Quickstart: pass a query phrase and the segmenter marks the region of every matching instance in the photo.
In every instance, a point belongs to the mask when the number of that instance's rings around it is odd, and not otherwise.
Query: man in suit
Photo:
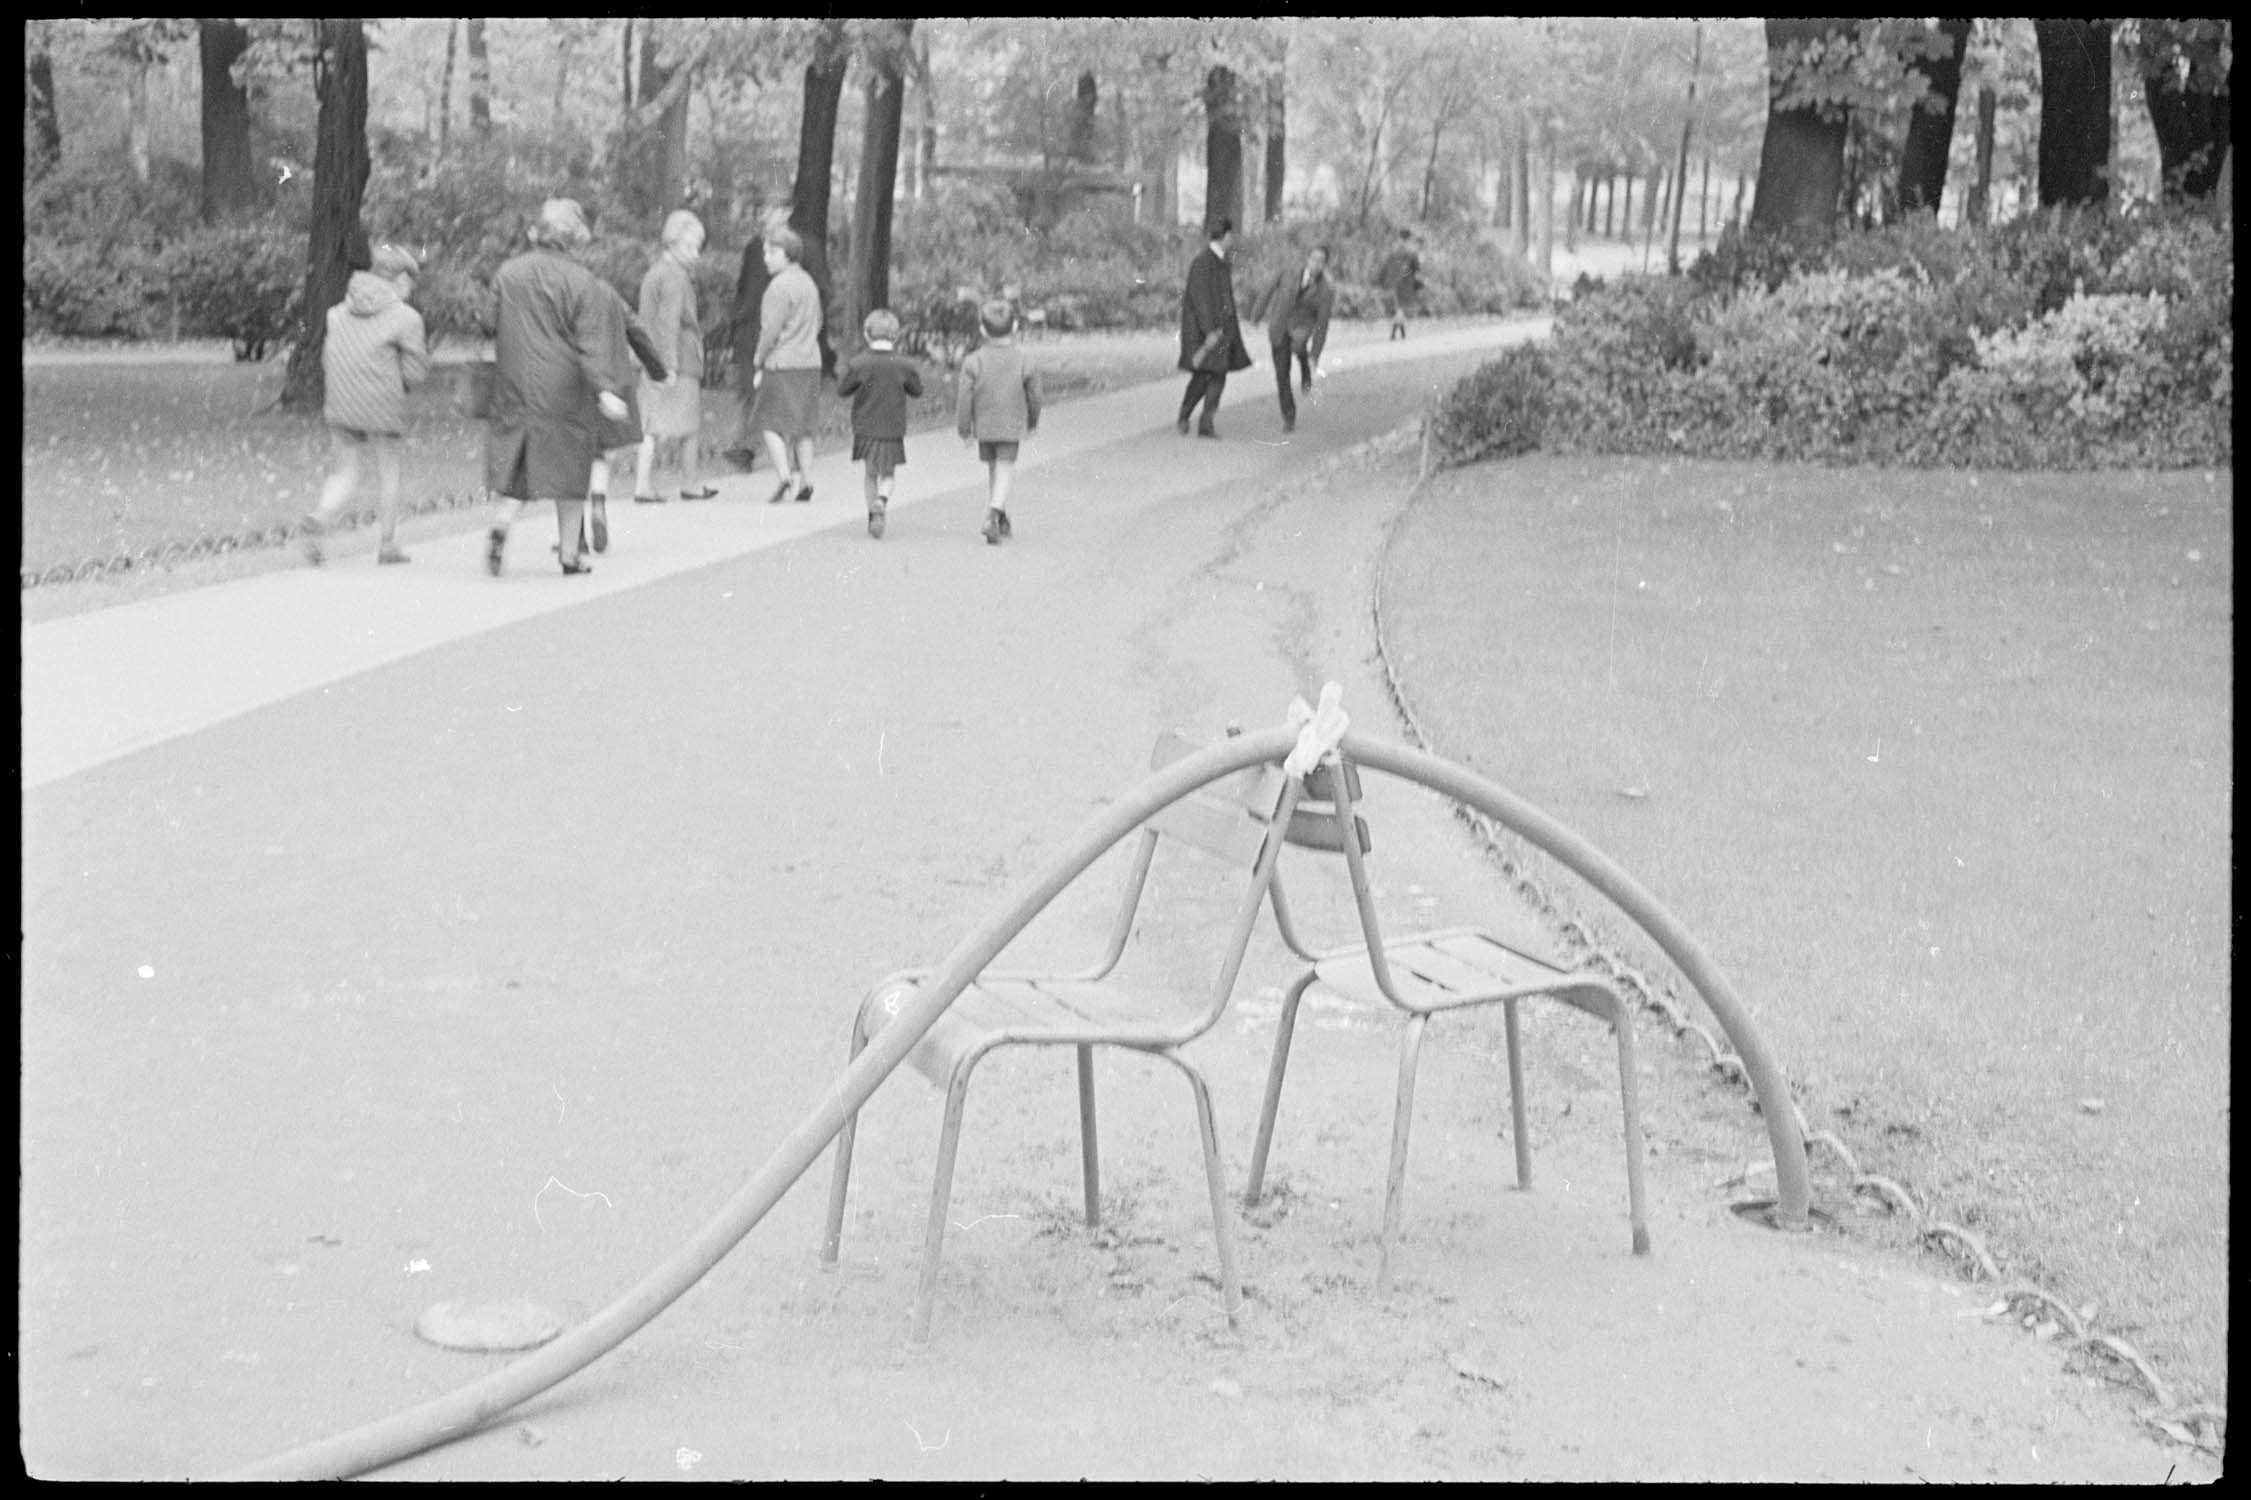
[[[1243,342],[1234,295],[1230,257],[1234,244],[1234,225],[1224,216],[1211,224],[1208,246],[1195,257],[1189,270],[1182,302],[1179,368],[1191,375],[1176,422],[1178,433],[1187,436],[1191,414],[1200,400],[1203,406],[1197,436],[1217,439],[1214,418],[1229,372],[1250,367],[1253,362]]]
[[[1326,276],[1327,246],[1314,246],[1300,271],[1284,267],[1262,293],[1253,309],[1253,319],[1267,326],[1285,434],[1294,431],[1297,409],[1290,381],[1293,358],[1301,374],[1303,390],[1310,394],[1315,369],[1324,348],[1334,304],[1334,290]]]

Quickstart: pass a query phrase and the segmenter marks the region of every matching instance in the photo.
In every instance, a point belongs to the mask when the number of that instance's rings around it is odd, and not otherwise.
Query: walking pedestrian
[[[961,440],[978,442],[979,457],[988,467],[988,513],[982,534],[989,545],[996,545],[1013,534],[1007,508],[1020,442],[1037,428],[1041,405],[1038,376],[1012,338],[1015,322],[1013,307],[1003,299],[985,301],[979,316],[985,342],[965,359],[957,375],[957,430]]]
[[[1282,269],[1262,292],[1253,310],[1253,321],[1266,323],[1285,434],[1294,431],[1297,410],[1292,388],[1292,363],[1296,363],[1304,391],[1309,394],[1327,336],[1334,303],[1334,290],[1326,275],[1328,247],[1315,245],[1300,270]]]
[[[532,248],[504,263],[494,277],[497,296],[496,362],[485,454],[486,488],[499,497],[488,536],[487,571],[500,575],[507,537],[527,502],[550,499],[557,510],[558,557],[564,575],[591,573],[578,546],[598,435],[597,415],[623,422],[630,409],[622,398],[620,373],[604,356],[602,333],[607,298],[617,296],[571,256],[591,239],[583,211],[575,200],[560,197],[546,201],[528,232]]]
[[[1196,435],[1217,439],[1214,419],[1229,372],[1250,367],[1253,361],[1242,339],[1233,288],[1230,258],[1234,243],[1234,227],[1230,218],[1222,217],[1212,223],[1207,247],[1192,260],[1182,300],[1180,369],[1191,375],[1175,424],[1180,435],[1188,434],[1191,413],[1201,399],[1203,405]]]
[[[1401,228],[1398,241],[1379,266],[1377,280],[1386,295],[1387,310],[1392,323],[1386,341],[1407,337],[1406,319],[1413,310],[1420,290],[1420,262],[1412,228]]]
[[[888,309],[878,309],[867,315],[862,328],[868,348],[848,362],[838,381],[838,395],[853,398],[853,460],[863,463],[869,536],[880,540],[885,533],[888,506],[895,470],[905,462],[904,439],[909,399],[923,395],[922,379],[912,361],[895,351],[901,323]]]
[[[700,479],[701,392],[705,356],[697,295],[691,272],[702,250],[705,228],[695,214],[683,208],[666,217],[659,250],[639,288],[639,317],[670,377],[660,382],[647,380],[640,387],[642,427],[635,500],[655,501],[660,445],[677,466],[682,501],[708,500],[718,492]]]
[[[761,303],[770,278],[765,266],[764,233],[787,222],[781,210],[769,210],[759,216],[760,233],[744,246],[730,314],[730,321],[737,413],[736,435],[725,456],[745,473],[755,467],[758,429],[753,420],[757,347],[761,329]]]
[[[601,289],[609,294],[603,301],[602,351],[606,369],[620,391],[634,381],[633,365],[637,360],[647,379],[662,384],[670,373],[658,356],[653,341],[622,297],[605,281],[600,282]],[[592,531],[592,551],[605,553],[610,542],[605,501],[613,471],[613,455],[639,448],[645,434],[630,408],[624,418],[616,421],[598,411],[596,450],[590,473],[588,501]]]
[[[779,224],[769,229],[764,240],[764,260],[770,279],[761,301],[759,334],[753,361],[754,399],[751,424],[761,431],[780,480],[768,503],[779,503],[793,496],[799,503],[811,500],[813,490],[808,475],[813,453],[813,434],[822,365],[819,338],[823,304],[818,289],[802,265],[803,241],[796,231]]]
[[[401,247],[383,243],[372,252],[370,269],[351,273],[344,300],[328,310],[323,350],[324,416],[330,433],[331,467],[316,508],[301,524],[302,543],[309,561],[317,567],[323,560],[323,543],[337,515],[358,485],[363,452],[371,452],[378,475],[379,564],[403,564],[411,560],[398,544],[399,440],[406,427],[405,393],[425,378],[428,366],[423,318],[407,302],[419,270],[415,256]]]

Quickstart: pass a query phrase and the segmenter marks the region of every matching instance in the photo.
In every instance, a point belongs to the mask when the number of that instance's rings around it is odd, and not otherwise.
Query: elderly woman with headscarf
[[[754,398],[750,424],[761,432],[781,480],[769,503],[794,497],[799,502],[811,500],[812,487],[807,476],[813,453],[812,439],[822,366],[819,338],[822,316],[821,293],[802,265],[803,241],[794,230],[777,224],[764,237],[764,261],[771,278],[761,300],[759,333],[753,363]]]
[[[557,510],[559,560],[566,576],[592,572],[579,551],[585,503],[599,441],[598,417],[621,421],[629,414],[607,332],[609,289],[571,256],[591,239],[584,213],[575,199],[550,199],[529,230],[532,249],[504,263],[494,277],[498,301],[495,377],[486,446],[486,487],[500,497],[488,538],[487,569],[498,577],[509,530],[530,500],[553,500]]]
[[[704,243],[705,229],[695,214],[682,208],[669,215],[663,227],[662,248],[642,280],[639,291],[639,319],[653,341],[658,358],[671,371],[669,380],[643,382],[640,393],[643,429],[635,501],[649,504],[662,499],[654,482],[660,445],[677,453],[683,501],[710,499],[718,492],[700,481],[701,378],[704,372],[704,350],[696,290],[691,273]]]

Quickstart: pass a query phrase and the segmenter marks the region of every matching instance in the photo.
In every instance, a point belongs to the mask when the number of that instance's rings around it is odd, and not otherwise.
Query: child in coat
[[[1013,534],[1006,507],[1020,441],[1036,430],[1040,409],[1040,392],[1036,373],[1012,340],[1015,323],[1014,309],[1007,301],[998,299],[985,302],[979,315],[985,342],[963,362],[958,378],[957,431],[963,441],[977,440],[980,458],[988,465],[989,510],[982,535],[993,546]]]
[[[352,272],[344,300],[327,311],[323,356],[325,392],[324,418],[330,430],[332,465],[316,509],[301,524],[302,543],[308,560],[317,567],[323,560],[323,541],[359,482],[362,450],[373,451],[378,477],[380,537],[378,563],[403,564],[411,560],[397,543],[399,472],[398,439],[406,429],[406,391],[424,380],[428,366],[423,317],[405,302],[419,271],[415,256],[401,247],[384,243],[373,251],[370,270]]]
[[[887,308],[870,312],[862,325],[868,348],[848,362],[838,379],[838,395],[853,398],[853,460],[863,462],[868,534],[875,539],[883,538],[895,470],[905,462],[904,439],[909,399],[923,395],[922,378],[910,359],[894,351],[901,323]]]

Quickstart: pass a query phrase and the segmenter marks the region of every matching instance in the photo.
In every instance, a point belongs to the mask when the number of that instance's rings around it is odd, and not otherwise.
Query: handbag
[[[497,365],[495,361],[485,360],[470,363],[459,368],[456,377],[456,405],[462,415],[473,420],[489,419],[497,378]]]

